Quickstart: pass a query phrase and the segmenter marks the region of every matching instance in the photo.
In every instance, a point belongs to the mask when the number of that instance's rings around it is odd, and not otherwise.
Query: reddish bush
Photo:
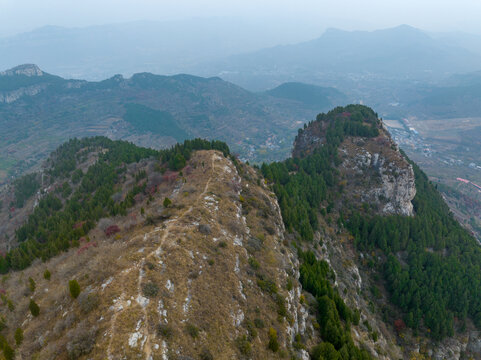
[[[165,173],[162,178],[163,182],[167,182],[171,183],[178,179],[178,172],[175,172],[169,171]]]
[[[406,326],[403,320],[401,319],[397,319],[396,321],[395,319],[394,326],[395,328],[398,333],[402,332],[406,327]]]
[[[120,228],[116,225],[112,225],[105,229],[105,235],[109,237],[110,236],[116,233],[120,232]]]
[[[77,254],[81,254],[82,253],[91,247],[97,247],[97,243],[95,242],[89,242],[85,244],[78,249]]]
[[[147,191],[149,195],[154,195],[157,191],[157,186],[155,185],[153,185],[149,187]]]

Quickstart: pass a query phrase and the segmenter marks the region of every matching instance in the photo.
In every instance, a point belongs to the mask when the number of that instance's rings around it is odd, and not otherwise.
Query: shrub
[[[285,305],[285,301],[283,297],[279,294],[276,294],[275,299],[277,305],[277,309],[278,315],[282,316],[283,317],[287,316],[287,309]]]
[[[157,335],[162,337],[166,339],[168,339],[172,337],[173,331],[171,327],[167,324],[159,324],[157,327]]]
[[[71,297],[75,299],[78,297],[81,291],[80,286],[77,281],[78,280],[74,279],[69,281],[69,289]]]
[[[38,316],[40,312],[40,308],[39,307],[35,302],[33,299],[31,299],[29,304],[29,308],[31,313],[34,317],[36,317]]]
[[[159,291],[159,289],[158,285],[152,282],[148,282],[142,286],[142,291],[145,297],[151,298],[156,297]]]
[[[85,314],[89,313],[91,311],[97,307],[100,301],[100,296],[96,293],[84,293],[79,296],[78,301],[80,308],[81,311]]]
[[[120,232],[120,228],[116,225],[112,225],[108,227],[104,230],[105,235],[108,237],[117,233]]]
[[[271,327],[269,330],[269,340],[268,347],[271,351],[276,352],[279,350],[279,345],[277,335],[277,331],[273,328]]]
[[[168,197],[165,197],[165,198],[163,202],[163,206],[167,208],[167,207],[171,206],[172,202]]]
[[[97,329],[89,327],[84,323],[81,323],[76,329],[72,330],[68,333],[68,337],[70,340],[67,344],[67,351],[69,358],[73,360],[79,358],[83,355],[90,353],[93,348],[95,344],[95,340],[97,332]]]
[[[222,248],[223,248],[227,247],[227,243],[224,241],[220,241],[218,246]]]
[[[241,354],[246,355],[250,355],[252,351],[251,345],[246,335],[245,335],[238,337],[236,340],[236,344]]]
[[[49,270],[47,269],[46,269],[43,275],[44,279],[49,280],[50,280],[51,276],[51,274]]]
[[[292,345],[295,350],[298,350],[305,349],[305,347],[302,343],[302,338],[300,334],[298,332],[295,336],[294,341]]]
[[[293,289],[293,282],[291,278],[289,277],[287,281],[286,288],[289,292],[290,291]]]
[[[276,294],[277,292],[277,287],[275,283],[271,280],[267,279],[268,280],[258,279],[257,282],[257,284],[262,290],[271,294]]]
[[[251,257],[248,260],[249,265],[255,270],[258,270],[260,268],[260,264],[255,258]]]
[[[208,235],[211,233],[211,229],[209,225],[207,224],[200,224],[198,227],[198,229],[201,234]]]
[[[24,336],[23,335],[23,330],[21,328],[17,328],[14,335],[14,338],[17,346],[20,346],[23,341]]]
[[[64,330],[70,328],[77,320],[77,318],[74,312],[69,312],[66,316],[58,319],[53,328],[53,334],[58,337],[62,334]]]
[[[199,329],[194,325],[189,323],[189,324],[186,325],[186,330],[189,335],[193,338],[197,338],[199,334]]]
[[[267,234],[273,235],[275,234],[275,230],[271,225],[265,224],[264,225],[265,230],[269,233]]]
[[[36,284],[33,278],[31,277],[30,276],[28,280],[29,282],[29,288],[32,294],[33,292],[34,294],[34,292],[36,288]]]
[[[5,342],[3,346],[3,353],[6,360],[14,360],[15,358],[15,353],[13,349],[11,348],[9,344]]]
[[[255,318],[254,321],[254,325],[258,328],[264,328],[265,326],[265,325],[263,320],[259,318]]]
[[[256,330],[254,322],[253,322],[250,320],[245,320],[244,323],[244,327],[247,329],[248,333],[248,337],[249,341],[251,341],[256,338],[257,334],[257,330]]]
[[[214,358],[212,354],[209,350],[205,348],[205,350],[204,348],[200,354],[200,360],[213,360]]]
[[[11,299],[7,300],[7,306],[9,310],[10,311],[12,311],[10,312],[14,311],[15,307],[12,301],[10,300]]]

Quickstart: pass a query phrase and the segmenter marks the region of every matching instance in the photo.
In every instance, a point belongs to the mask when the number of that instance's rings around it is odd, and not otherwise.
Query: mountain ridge
[[[274,97],[267,94],[256,94],[216,77],[205,78],[186,74],[164,76],[147,73],[135,74],[129,78],[118,75],[99,82],[63,79],[43,72],[43,76],[30,77],[22,75],[0,77],[0,127],[8,136],[0,141],[0,147],[6,149],[1,157],[0,165],[22,162],[26,169],[43,155],[44,159],[53,148],[71,137],[102,135],[117,139],[125,139],[146,146],[169,147],[178,139],[198,137],[218,138],[228,141],[233,150],[240,153],[244,159],[257,161],[268,160],[272,156],[287,156],[297,126],[315,115],[319,108],[306,108],[301,101]],[[127,104],[136,104],[151,109],[138,114],[139,120],[152,122],[161,111],[177,129],[173,136],[154,127],[149,130],[144,126],[135,127],[132,122],[126,121]],[[330,107],[345,100],[341,93],[335,93],[322,99],[321,107]],[[235,119],[247,122],[245,127],[229,126]],[[0,171],[5,172],[10,168],[1,166]],[[39,144],[35,149],[30,146],[32,142]],[[273,150],[269,154],[264,150],[269,147]],[[181,132],[182,136],[178,138],[174,135]],[[150,113],[155,115],[149,120]]]
[[[3,232],[9,234],[11,249],[0,260],[0,271],[11,273],[4,283],[5,299],[0,311],[5,317],[3,352],[13,343],[13,330],[19,323],[26,333],[24,344],[16,347],[16,352],[26,357],[111,357],[185,356],[205,358],[223,357],[281,358],[292,355],[304,359],[346,356],[350,359],[433,357],[458,359],[479,355],[479,302],[474,295],[481,286],[475,270],[481,260],[479,245],[458,225],[436,189],[418,167],[396,147],[375,111],[364,106],[350,105],[322,113],[298,133],[291,159],[254,168],[238,161],[224,142],[191,139],[168,150],[141,149],[130,143],[98,137],[69,141],[52,154],[42,174],[32,179],[27,176],[11,186],[0,210],[1,217],[10,216],[22,225],[13,235],[12,229]],[[79,282],[80,296],[69,295],[68,280]],[[18,209],[8,207],[14,196],[20,196]],[[427,281],[438,272],[448,280]],[[28,314],[29,298],[40,308],[31,307]],[[46,269],[50,275],[41,279]],[[388,185],[385,192],[376,190]]]

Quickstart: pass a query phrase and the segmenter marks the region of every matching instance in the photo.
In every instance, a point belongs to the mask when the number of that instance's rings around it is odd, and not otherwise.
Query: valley
[[[481,192],[479,188],[461,180],[470,180],[475,184],[481,184],[481,144],[479,136],[481,132],[481,118],[465,118],[424,120],[413,118],[399,120],[384,120],[396,141],[408,155],[412,159],[429,175],[431,180],[436,184],[460,222],[465,226],[481,241]]]

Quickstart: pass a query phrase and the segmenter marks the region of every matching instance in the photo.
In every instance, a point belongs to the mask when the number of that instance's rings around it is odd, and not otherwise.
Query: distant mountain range
[[[45,27],[26,33],[0,39],[0,68],[8,68],[24,63],[34,63],[49,72],[68,78],[100,80],[119,74],[126,76],[145,71],[163,74],[188,73],[206,77],[219,76],[226,80],[255,91],[264,91],[286,82],[302,82],[337,87],[340,82],[346,82],[344,92],[358,82],[373,81],[437,80],[451,74],[481,70],[481,36],[459,33],[429,33],[406,25],[375,31],[345,31],[337,29],[328,29],[320,37],[301,43],[287,25],[283,28],[274,28],[261,23],[234,19],[214,18],[163,22],[136,22],[79,28]]]
[[[449,74],[481,70],[481,54],[463,47],[461,42],[456,42],[447,38],[436,38],[423,31],[406,25],[393,28],[374,31],[344,31],[336,29],[329,29],[320,37],[314,40],[291,45],[273,47],[250,53],[231,56],[219,62],[206,64],[203,70],[207,73],[221,72],[224,78],[249,88],[258,89],[271,86],[279,82],[296,81],[324,82],[337,78],[356,80],[383,78],[402,80],[410,79],[429,80],[441,78]]]
[[[76,28],[69,28],[54,26],[47,26],[25,33],[0,39],[0,69],[4,69],[25,63],[35,63],[45,70],[63,77],[92,80],[102,80],[119,73],[127,76],[144,71],[163,74],[187,73],[195,64],[217,60],[227,56],[256,50],[282,43],[299,42],[299,37],[286,26],[267,26],[264,22],[225,18],[201,18],[197,19],[158,22],[154,21],[142,21]]]
[[[117,75],[101,82],[90,82],[82,80],[68,80],[44,72],[35,65],[23,65],[0,73],[0,132],[5,135],[0,138],[0,183],[10,169],[20,172],[35,165],[53,149],[68,138],[95,135],[103,135],[115,139],[125,139],[144,146],[160,148],[172,145],[187,138],[199,137],[226,140],[243,159],[258,161],[285,158],[289,154],[291,142],[299,126],[313,118],[318,112],[347,101],[346,96],[335,89],[301,84],[289,84],[265,93],[256,94],[216,77],[204,78],[188,75],[160,76],[147,73],[134,74],[130,79]]]

